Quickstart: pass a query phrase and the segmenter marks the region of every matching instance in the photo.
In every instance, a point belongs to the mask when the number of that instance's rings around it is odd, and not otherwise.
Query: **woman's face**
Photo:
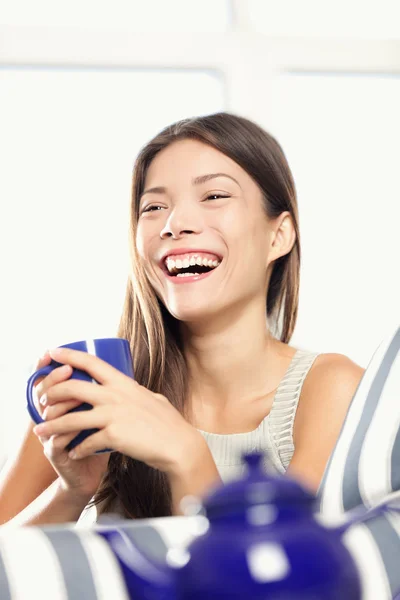
[[[173,143],[158,154],[149,167],[140,204],[136,244],[148,277],[159,298],[174,317],[185,322],[197,322],[247,303],[257,296],[265,303],[272,228],[263,208],[261,190],[248,174],[230,158],[210,146],[194,140],[181,140]]]

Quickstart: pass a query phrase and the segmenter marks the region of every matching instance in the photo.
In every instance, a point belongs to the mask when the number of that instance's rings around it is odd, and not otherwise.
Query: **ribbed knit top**
[[[246,433],[230,434],[215,434],[199,430],[207,441],[222,480],[226,482],[239,476],[243,473],[245,468],[242,462],[242,453],[257,449],[266,452],[266,467],[280,473],[284,473],[290,462],[294,452],[293,433],[293,425],[302,388],[305,379],[318,354],[303,350],[297,350],[293,357],[285,375],[279,385],[270,411],[255,430]],[[77,525],[85,526],[92,524],[97,521],[97,509],[93,506],[84,510]],[[112,513],[119,514],[119,509],[117,503]]]
[[[242,463],[242,453],[257,450],[266,451],[267,455],[266,464],[270,469],[283,474],[288,466],[294,453],[293,432],[293,425],[302,388],[305,379],[318,354],[303,350],[297,350],[292,359],[287,371],[279,385],[270,411],[255,430],[246,433],[228,434],[218,434],[200,431],[206,440],[212,454],[222,480],[226,482],[241,475],[245,468]]]

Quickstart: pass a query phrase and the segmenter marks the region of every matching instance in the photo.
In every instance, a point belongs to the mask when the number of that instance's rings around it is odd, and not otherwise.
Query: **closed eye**
[[[142,213],[151,212],[158,210],[161,210],[163,207],[159,205],[150,205],[142,210]]]
[[[231,197],[229,195],[211,194],[209,196],[204,199],[207,200],[213,200],[227,198]]]
[[[148,206],[142,210],[142,215],[143,213],[154,212],[162,209],[165,207],[158,205],[150,205]],[[214,200],[228,198],[231,196],[227,195],[215,194],[211,194],[205,198],[204,201],[209,200]]]

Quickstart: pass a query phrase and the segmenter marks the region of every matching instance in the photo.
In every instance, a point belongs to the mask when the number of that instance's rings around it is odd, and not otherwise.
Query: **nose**
[[[200,233],[203,228],[200,215],[191,207],[191,210],[187,205],[186,207],[181,205],[182,206],[175,206],[171,212],[165,224],[160,233],[160,237],[163,239],[171,238],[175,239],[179,239],[187,235]]]

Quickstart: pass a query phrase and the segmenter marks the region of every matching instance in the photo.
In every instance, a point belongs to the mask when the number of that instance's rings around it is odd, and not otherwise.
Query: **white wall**
[[[400,282],[398,277],[400,257],[400,185],[399,174],[400,152],[400,77],[368,75],[332,75],[320,74],[289,74],[278,77],[271,98],[270,129],[281,142],[293,171],[298,190],[303,261],[302,269],[299,318],[293,342],[326,352],[342,352],[365,367],[387,331],[400,322]]]
[[[163,13],[164,2],[117,2],[112,5],[84,0],[60,5],[39,0],[32,12],[26,0],[5,0],[0,21],[0,278],[2,291],[0,317],[0,458],[12,446],[26,419],[24,385],[35,358],[47,347],[89,336],[113,335],[117,327],[127,272],[127,220],[132,162],[140,146],[165,125],[183,117],[226,109],[255,119],[279,139],[288,157],[298,187],[303,254],[300,312],[293,343],[316,350],[345,353],[364,366],[384,334],[399,321],[400,287],[398,281],[400,200],[399,157],[400,54],[394,28],[384,24],[394,23],[398,4],[386,0],[387,21],[381,20],[380,3],[346,2],[347,29],[340,25],[344,4],[336,4],[336,18],[326,19],[315,1],[308,0],[302,12],[287,0],[283,12],[272,2],[214,0],[191,5],[175,0]],[[369,17],[361,21],[353,16],[364,8]]]
[[[224,109],[224,91],[221,80],[214,74],[205,72],[153,72],[97,70],[8,68],[0,70],[0,163],[3,167],[0,182],[0,277],[2,288],[0,319],[0,453],[13,442],[26,420],[24,383],[33,364],[45,349],[79,339],[113,336],[116,332],[123,300],[128,270],[128,212],[133,161],[141,145],[167,124],[184,117],[218,111]]]

